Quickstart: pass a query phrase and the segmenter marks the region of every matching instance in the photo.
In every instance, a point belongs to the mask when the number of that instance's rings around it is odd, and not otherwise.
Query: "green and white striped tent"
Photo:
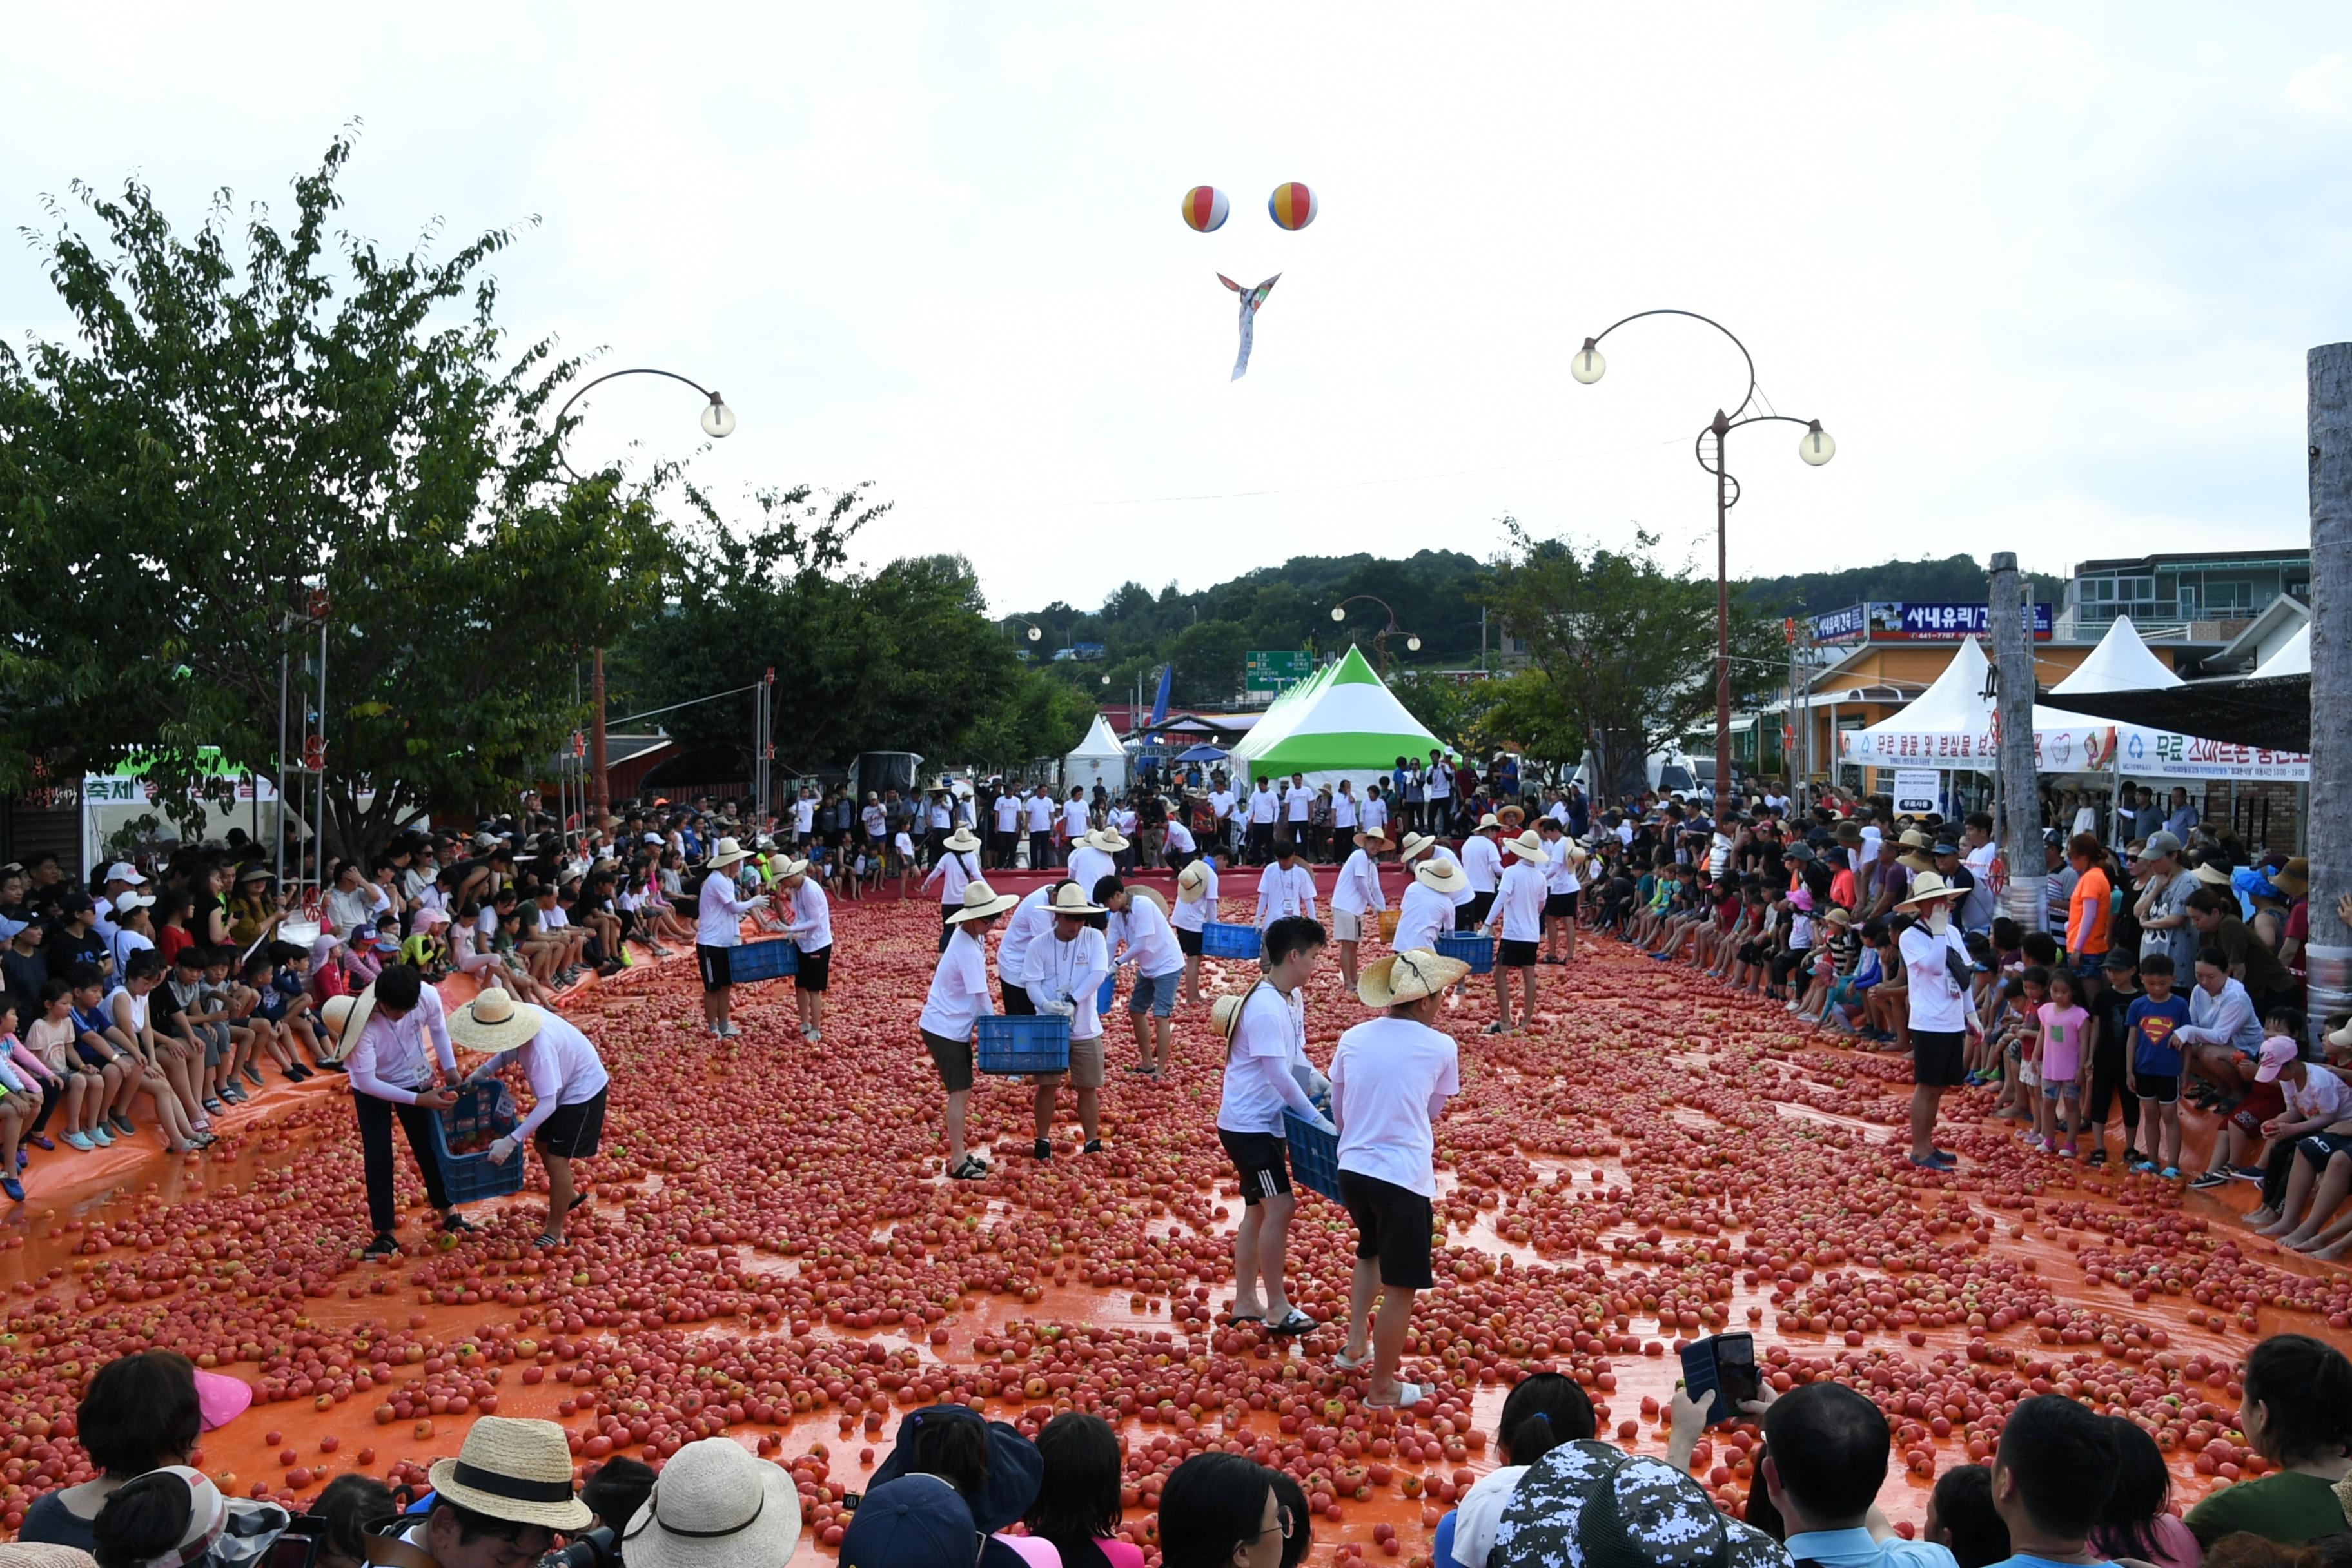
[[[1352,777],[1360,786],[1387,774],[1399,756],[1424,758],[1441,743],[1406,710],[1381,681],[1358,648],[1351,647],[1345,657],[1281,695],[1231,753],[1230,763],[1237,778],[1287,777],[1296,772],[1316,784]]]

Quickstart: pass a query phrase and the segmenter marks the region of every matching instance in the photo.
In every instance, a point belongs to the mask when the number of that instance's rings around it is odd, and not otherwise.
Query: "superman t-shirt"
[[[2126,1019],[2134,1045],[2134,1071],[2158,1076],[2178,1076],[2181,1070],[2182,1058],[2180,1048],[2170,1039],[2175,1030],[2190,1023],[2191,1016],[2189,1003],[2176,992],[2160,1003],[2144,995],[2133,1003]]]

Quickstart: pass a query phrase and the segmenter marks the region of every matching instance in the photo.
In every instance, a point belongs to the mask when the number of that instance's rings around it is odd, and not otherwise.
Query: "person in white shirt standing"
[[[1271,859],[1275,843],[1275,826],[1280,809],[1280,799],[1273,793],[1269,777],[1260,775],[1246,801],[1246,840],[1249,856],[1253,862],[1263,865]]]
[[[937,952],[945,952],[953,931],[953,920],[965,910],[964,889],[971,883],[982,879],[977,856],[981,842],[968,827],[959,827],[940,839],[938,853],[921,885],[926,889],[935,881],[940,882],[941,925]]]
[[[1908,1029],[1914,1059],[1915,1089],[1910,1110],[1911,1163],[1917,1166],[1948,1171],[1957,1164],[1956,1157],[1934,1145],[1933,1139],[1941,1097],[1965,1081],[1964,1038],[1972,972],[1968,950],[1952,915],[1953,902],[1964,895],[1931,869],[1914,878],[1910,895],[1895,906],[1919,918],[1902,932],[1897,943],[1907,979]]]
[[[804,786],[792,805],[793,847],[804,852],[813,834],[816,804],[814,789]]]
[[[1276,1337],[1307,1333],[1318,1325],[1287,1300],[1284,1283],[1287,1233],[1296,1206],[1289,1176],[1284,1112],[1286,1109],[1327,1133],[1338,1129],[1315,1105],[1312,1096],[1328,1086],[1306,1055],[1303,990],[1327,938],[1313,920],[1293,917],[1277,921],[1265,931],[1262,980],[1244,994],[1220,996],[1213,1005],[1212,1017],[1227,1045],[1217,1126],[1221,1142],[1236,1168],[1245,1211],[1234,1236],[1235,1294],[1229,1326],[1261,1322]]]
[[[1376,857],[1391,847],[1382,831],[1368,829],[1354,835],[1356,847],[1338,874],[1330,900],[1334,936],[1339,947],[1339,961],[1343,982],[1351,991],[1357,984],[1359,950],[1366,914],[1387,910],[1385,896],[1380,883]]]
[[[1369,784],[1358,814],[1360,826],[1367,830],[1379,830],[1384,832],[1391,820],[1391,804],[1378,782]]]
[[[1061,841],[1071,850],[1089,831],[1089,813],[1083,788],[1074,786],[1061,807],[1059,827]]]
[[[510,1064],[520,1064],[535,1100],[532,1110],[512,1132],[493,1142],[488,1153],[493,1163],[504,1163],[528,1141],[537,1146],[547,1172],[550,1197],[549,1219],[534,1245],[545,1250],[562,1246],[566,1216],[583,1199],[577,1193],[572,1162],[597,1153],[607,1107],[608,1076],[594,1046],[578,1027],[554,1012],[519,1003],[502,990],[492,987],[448,1017],[446,1029],[456,1045],[493,1054],[465,1079],[467,1085],[487,1081]]]
[[[1423,949],[1401,952],[1367,966],[1356,991],[1360,1000],[1384,1015],[1357,1025],[1341,1035],[1329,1069],[1331,1120],[1338,1127],[1339,1192],[1358,1233],[1347,1343],[1334,1363],[1346,1372],[1371,1363],[1366,1405],[1405,1408],[1419,1403],[1423,1390],[1398,1379],[1415,1292],[1434,1285],[1430,1258],[1434,1187],[1433,1124],[1460,1089],[1457,1048],[1452,1038],[1433,1026],[1445,991],[1468,973],[1468,964]]]
[[[980,1018],[995,1015],[988,987],[986,934],[1000,916],[1023,901],[1011,895],[995,895],[985,881],[972,880],[964,886],[961,907],[948,917],[950,940],[940,956],[917,1028],[939,1072],[945,1095],[944,1132],[948,1149],[947,1176],[958,1180],[975,1180],[989,1173],[987,1163],[966,1150],[965,1138],[968,1104],[974,1079],[974,1041]]]
[[[1017,842],[1023,826],[1024,805],[1022,798],[1007,786],[1000,785],[992,805],[993,838],[992,848],[995,868],[1003,869],[1013,868],[1017,858]]]
[[[1352,836],[1361,825],[1360,819],[1360,799],[1354,794],[1352,781],[1344,778],[1339,781],[1331,803],[1332,810],[1331,825],[1335,834]]]
[[[1457,917],[1458,931],[1470,931],[1482,928],[1494,903],[1503,869],[1500,847],[1501,822],[1490,812],[1482,817],[1475,831],[1464,842],[1460,858],[1471,899],[1460,908]]]
[[[1294,916],[1316,919],[1316,890],[1312,873],[1299,861],[1297,845],[1286,842],[1276,847],[1275,858],[1261,872],[1255,924],[1263,931],[1277,920]]]
[[[783,932],[800,949],[793,977],[795,997],[804,1039],[820,1042],[824,1005],[829,986],[829,966],[834,942],[828,898],[820,881],[808,876],[809,862],[795,858],[783,866],[778,891],[790,910]]]
[[[1092,889],[1102,879],[1117,875],[1117,856],[1128,848],[1129,840],[1108,828],[1087,830],[1069,847],[1066,864],[1066,876],[1083,889]]]
[[[1219,843],[1230,854],[1238,854],[1242,847],[1241,823],[1235,813],[1236,797],[1228,783],[1220,775],[1208,798],[1214,823],[1214,834]]]
[[[1516,1034],[1531,1023],[1536,1005],[1538,960],[1548,888],[1548,856],[1536,831],[1528,830],[1507,843],[1513,859],[1501,875],[1493,904],[1481,929],[1500,930],[1494,972],[1498,1017],[1486,1032],[1490,1034]],[[1511,1009],[1509,978],[1514,970],[1519,973],[1525,1005],[1515,1022]]]
[[[1055,804],[1049,794],[1041,787],[1034,787],[1024,803],[1030,850],[1029,869],[1041,871],[1053,867],[1052,839],[1056,818]]]
[[[1183,959],[1183,995],[1187,1005],[1199,1005],[1198,978],[1203,944],[1202,931],[1205,923],[1215,919],[1218,911],[1218,874],[1213,854],[1191,861],[1178,875],[1178,901],[1169,919]]]
[[[1301,773],[1294,773],[1289,783],[1281,791],[1285,819],[1281,830],[1304,857],[1309,847],[1309,822],[1318,793],[1317,789],[1307,784]]]
[[[1558,964],[1573,963],[1579,900],[1581,889],[1580,868],[1589,857],[1581,847],[1566,838],[1562,817],[1547,813],[1538,822],[1543,846],[1549,855],[1542,962]]]
[[[696,950],[702,985],[706,1021],[715,1036],[730,1038],[739,1033],[729,1016],[731,1003],[731,950],[741,944],[740,923],[749,913],[768,904],[768,895],[741,899],[732,869],[751,855],[733,837],[721,837],[708,863],[698,900]]]
[[[1087,899],[1084,889],[1073,881],[1056,888],[1050,904],[1054,930],[1030,944],[1024,956],[1023,977],[1031,1003],[1039,1015],[1057,1015],[1070,1020],[1069,1080],[1075,1089],[1078,1114],[1085,1138],[1082,1153],[1101,1153],[1098,1104],[1105,1071],[1101,1021],[1097,1008],[1097,992],[1112,968],[1101,921],[1108,911]],[[1057,1093],[1066,1074],[1034,1074],[1034,1158],[1043,1163],[1052,1159],[1051,1125]]]
[[[1150,890],[1126,888],[1117,878],[1106,878],[1094,888],[1094,901],[1111,911],[1108,939],[1117,966],[1134,965],[1136,973],[1130,989],[1129,1012],[1139,1063],[1129,1070],[1156,1080],[1167,1065],[1172,1036],[1172,1012],[1186,962],[1167,911]]]

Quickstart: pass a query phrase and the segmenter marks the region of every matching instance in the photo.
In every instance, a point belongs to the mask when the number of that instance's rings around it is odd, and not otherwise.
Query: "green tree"
[[[1533,537],[1514,519],[1505,518],[1512,552],[1496,564],[1486,601],[1506,629],[1521,643],[1548,692],[1521,688],[1507,700],[1510,721],[1550,733],[1557,761],[1570,762],[1589,747],[1611,795],[1628,784],[1650,753],[1677,738],[1714,708],[1715,593],[1713,582],[1662,567],[1652,554],[1655,537],[1641,531],[1630,554],[1598,548],[1581,555],[1570,542]],[[1744,616],[1732,624],[1733,701],[1746,702],[1774,689],[1783,650],[1777,624]]]
[[[465,811],[534,779],[580,715],[553,670],[584,637],[614,634],[649,602],[668,557],[647,492],[559,486],[549,400],[577,368],[540,343],[511,344],[496,323],[490,263],[516,237],[495,229],[440,258],[433,242],[394,254],[331,227],[352,142],[338,137],[316,171],[295,180],[293,221],[281,230],[257,205],[240,226],[223,191],[198,232],[178,235],[147,187],[130,182],[117,198],[72,187],[97,237],[78,232],[60,203],[40,253],[74,337],[0,348],[0,510],[10,542],[0,560],[0,787],[104,767],[139,752],[167,804],[203,784],[200,748],[266,774],[276,753],[281,657],[299,669],[318,637],[300,615],[313,592],[329,599],[329,846],[363,853],[401,813],[424,805]]]

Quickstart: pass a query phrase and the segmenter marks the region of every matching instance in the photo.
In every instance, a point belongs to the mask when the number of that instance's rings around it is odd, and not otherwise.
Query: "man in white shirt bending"
[[[1097,1005],[1100,986],[1111,973],[1105,934],[1091,924],[1089,917],[1107,914],[1074,882],[1059,884],[1049,905],[1054,929],[1031,943],[1024,957],[1024,982],[1034,1011],[1070,1019],[1069,1079],[1075,1089],[1078,1115],[1085,1136],[1082,1153],[1100,1153],[1098,1101],[1105,1073],[1101,1023]],[[1034,1157],[1042,1163],[1052,1159],[1051,1125],[1057,1093],[1066,1075],[1056,1072],[1034,1075]]]
[[[1402,952],[1367,966],[1357,988],[1360,999],[1385,1016],[1357,1025],[1341,1035],[1330,1070],[1330,1118],[1338,1126],[1339,1191],[1358,1232],[1347,1344],[1334,1363],[1349,1371],[1371,1362],[1366,1405],[1376,1407],[1411,1407],[1424,1391],[1398,1378],[1415,1291],[1432,1288],[1431,1243],[1434,1187],[1433,1124],[1460,1088],[1456,1044],[1433,1026],[1446,990],[1468,973],[1468,964],[1423,950]]]
[[[525,1142],[536,1145],[547,1173],[550,1198],[549,1219],[535,1246],[548,1250],[563,1245],[565,1218],[574,1205],[576,1188],[572,1162],[597,1154],[606,1111],[608,1076],[594,1045],[577,1026],[555,1013],[516,1002],[506,991],[495,987],[481,991],[474,1001],[447,1017],[446,1029],[456,1045],[493,1054],[466,1079],[467,1085],[486,1081],[509,1064],[520,1064],[534,1098],[533,1109],[512,1131],[492,1143],[488,1152],[493,1164],[513,1158]]]

